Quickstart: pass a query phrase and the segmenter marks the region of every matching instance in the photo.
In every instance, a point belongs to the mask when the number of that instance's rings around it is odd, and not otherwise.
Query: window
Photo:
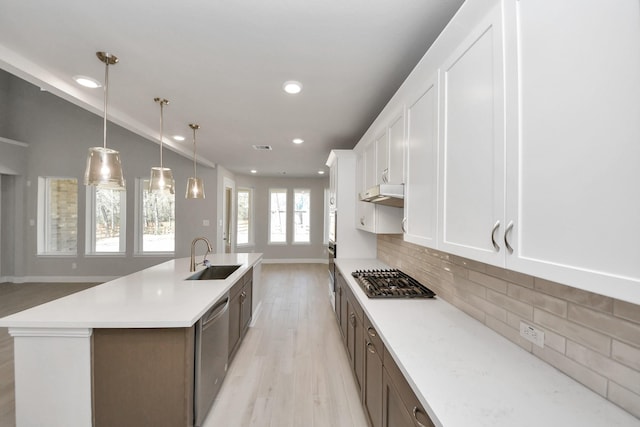
[[[294,189],[294,228],[293,239],[294,243],[310,243],[310,189]]]
[[[73,178],[39,177],[38,182],[38,231],[37,246],[38,254],[73,255],[77,254],[77,212],[78,188],[77,179]]]
[[[287,243],[287,238],[286,228],[287,224],[287,189],[269,189],[270,201],[269,233],[269,243]]]
[[[137,234],[138,242],[136,251],[144,253],[174,252],[175,248],[175,195],[167,193],[151,193],[148,191],[149,185],[149,180],[140,180],[140,184],[138,187],[139,197],[138,199],[141,204],[141,210],[140,223]]]
[[[245,245],[249,245],[253,243],[253,233],[251,220],[252,214],[252,189],[238,189],[237,194],[237,220],[236,224],[237,228],[236,232],[237,238],[237,246]]]
[[[125,222],[126,212],[125,208],[126,200],[126,192],[109,189],[98,188],[91,186],[87,186],[87,241],[86,246],[88,254],[107,253],[125,253],[126,235]]]

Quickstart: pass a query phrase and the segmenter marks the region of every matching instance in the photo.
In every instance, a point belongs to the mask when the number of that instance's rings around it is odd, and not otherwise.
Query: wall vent
[[[266,151],[271,151],[272,149],[273,148],[269,145],[253,145],[253,147],[255,150]]]

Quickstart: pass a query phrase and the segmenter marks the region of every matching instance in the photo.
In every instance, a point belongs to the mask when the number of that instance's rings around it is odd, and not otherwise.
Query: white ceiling
[[[88,75],[102,82],[105,66],[95,56],[96,50],[114,53],[121,61],[109,70],[109,119],[157,143],[159,136],[159,108],[152,98],[163,97],[171,102],[165,109],[165,142],[175,150],[191,157],[192,139],[188,122],[202,125],[197,134],[198,152],[204,163],[219,164],[239,174],[256,168],[260,175],[317,176],[331,149],[353,147],[464,0],[201,0],[179,1],[139,0],[0,0],[0,67],[102,116],[104,95],[101,89],[85,89],[72,82],[73,75]],[[293,96],[283,92],[282,85],[285,80],[299,80],[304,86],[302,93]],[[274,151],[259,152],[252,149],[252,144],[271,145]],[[166,137],[179,133],[188,139],[180,144]],[[290,141],[297,136],[306,140],[301,146]],[[100,145],[101,135],[97,135],[96,145]]]

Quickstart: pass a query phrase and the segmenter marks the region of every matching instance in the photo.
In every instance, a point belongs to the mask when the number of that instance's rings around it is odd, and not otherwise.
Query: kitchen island
[[[579,426],[583,427],[620,426],[640,426],[640,420],[514,344],[442,299],[369,299],[351,274],[357,270],[384,269],[390,267],[376,259],[337,259],[335,263],[349,290],[384,344],[384,364],[389,355],[436,427],[496,427]]]
[[[94,330],[189,330],[212,307],[253,267],[255,276],[253,302],[253,312],[260,310],[261,291],[259,281],[262,254],[219,254],[208,256],[213,265],[242,265],[224,280],[187,280],[193,273],[189,272],[190,258],[176,259],[1,319],[0,326],[7,327],[14,339],[16,398],[17,427],[43,425],[49,426],[82,427],[94,425],[93,401],[94,381],[93,374]]]

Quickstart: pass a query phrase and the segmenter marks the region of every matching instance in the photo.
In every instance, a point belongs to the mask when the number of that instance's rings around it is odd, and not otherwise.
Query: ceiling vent
[[[272,149],[273,148],[269,145],[253,145],[253,147],[255,150],[264,151],[271,151]]]

